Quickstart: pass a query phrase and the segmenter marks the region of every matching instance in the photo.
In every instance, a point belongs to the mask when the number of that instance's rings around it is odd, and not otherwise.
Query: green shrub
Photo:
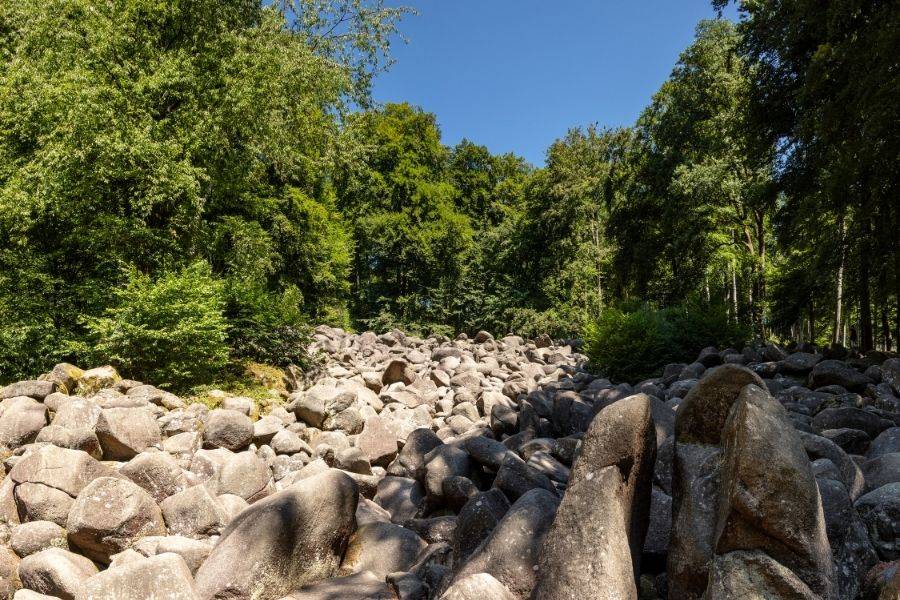
[[[723,349],[729,346],[740,348],[747,340],[747,332],[743,327],[729,322],[723,306],[687,303],[683,305],[657,310],[645,305],[629,310],[607,309],[600,319],[587,325],[585,333],[585,351],[594,367],[613,380],[635,382],[658,375],[667,363],[693,361],[704,347],[711,346]]]
[[[279,293],[270,292],[257,283],[251,283],[231,279],[226,286],[228,326],[228,340],[232,357],[238,360],[248,360],[282,367],[292,364],[304,367],[308,364],[307,347],[310,341],[310,328],[305,322],[301,310],[303,299],[298,289],[292,286]]]
[[[593,365],[602,370],[605,375],[616,380],[635,381],[651,377],[667,362],[670,354],[669,344],[672,336],[671,324],[667,322],[662,313],[645,307],[632,312],[625,312],[615,309],[607,309],[597,321],[588,324],[585,329],[585,352],[589,357]]]
[[[197,262],[181,270],[165,273],[155,280],[136,271],[131,271],[127,284],[115,292],[117,302],[103,317],[89,320],[87,325],[96,343],[88,351],[95,363],[113,363],[125,376],[151,382],[155,385],[180,389],[208,378],[228,363],[222,282],[213,276],[207,262]]]

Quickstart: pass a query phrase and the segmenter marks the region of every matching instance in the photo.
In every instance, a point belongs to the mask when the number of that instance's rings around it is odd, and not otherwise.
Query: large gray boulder
[[[834,598],[834,578],[831,549],[828,540],[820,494],[802,442],[791,424],[783,407],[762,388],[749,384],[740,394],[731,411],[723,431],[724,447],[721,476],[721,499],[717,517],[715,554],[723,555],[733,551],[753,549],[763,552],[796,575],[812,592],[822,598]]]
[[[196,585],[202,599],[225,598],[233,600],[275,600],[306,584],[333,577],[337,574],[347,542],[355,527],[355,515],[358,499],[358,486],[347,474],[335,470],[328,471],[301,481],[252,505],[235,518],[224,531],[213,552],[196,573]]]
[[[540,555],[538,582],[532,597],[541,600],[562,600],[574,597],[605,599],[636,598],[641,555],[649,521],[652,479],[656,453],[656,436],[649,396],[640,393],[605,407],[592,421],[583,439],[581,453],[573,468],[568,486]]]
[[[203,433],[204,448],[222,448],[233,451],[238,451],[247,447],[253,439],[254,428],[252,420],[246,415],[237,411],[225,409],[215,409],[209,413]]]
[[[66,525],[70,545],[86,556],[97,562],[108,564],[111,556],[128,548],[144,536],[165,535],[166,531],[160,509],[149,494],[130,480],[107,477],[101,477],[93,481],[81,491],[70,509]]]
[[[19,565],[19,576],[24,588],[40,593],[66,600],[72,600],[82,592],[85,581],[98,573],[98,569],[92,561],[85,557],[59,548],[50,548],[25,557]]]
[[[458,570],[450,582],[451,586],[472,575],[488,573],[514,594],[522,598],[528,597],[535,587],[539,555],[545,542],[557,510],[559,499],[555,494],[543,489],[533,489],[517,500],[484,541]]]
[[[144,452],[139,454],[122,466],[119,472],[144,489],[153,497],[156,502],[160,502],[166,498],[187,488],[188,482],[181,468],[172,456],[165,452]]]
[[[102,411],[97,422],[96,431],[104,456],[107,460],[127,461],[151,447],[159,444],[161,440],[160,428],[152,414],[144,408],[107,408]]]
[[[216,497],[212,495],[206,486],[201,484],[172,495],[163,500],[159,505],[166,524],[170,533],[193,538],[198,538],[220,534],[230,520],[228,511]]]
[[[10,478],[14,485],[13,493],[19,517],[22,521],[49,520],[61,526],[65,526],[69,511],[75,497],[91,482],[99,477],[116,476],[114,471],[82,451],[60,448],[50,445],[44,445],[36,448],[22,457],[10,471]]]
[[[156,598],[170,600],[199,600],[189,569],[185,562],[179,555],[172,553],[164,553],[127,563],[104,571],[92,577],[85,582],[76,600],[147,600]]]
[[[14,449],[34,441],[40,431],[47,423],[47,409],[45,405],[30,397],[24,396],[19,396],[6,399],[0,402],[0,447]]]
[[[23,558],[51,547],[68,549],[66,531],[57,524],[50,521],[33,521],[18,525],[13,530],[9,542],[10,547],[15,551],[17,555]]]
[[[360,526],[350,539],[341,566],[341,573],[348,574],[370,571],[381,578],[393,572],[408,571],[416,561],[419,553],[428,545],[421,537],[409,529],[391,523],[377,522]]]

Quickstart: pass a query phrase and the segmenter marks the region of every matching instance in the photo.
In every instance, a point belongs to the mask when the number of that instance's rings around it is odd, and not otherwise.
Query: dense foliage
[[[386,8],[381,0],[240,0],[180,2],[71,0],[52,4],[10,0],[0,5],[0,380],[34,375],[58,360],[115,362],[131,376],[153,376],[177,386],[202,379],[226,358],[275,364],[302,363],[309,324],[450,334],[487,329],[499,334],[585,336],[596,365],[616,377],[632,379],[653,373],[666,361],[685,360],[705,345],[738,345],[745,340],[774,337],[850,343],[855,330],[862,350],[890,346],[900,333],[897,89],[900,51],[897,2],[739,1],[742,22],[706,21],[633,127],[613,130],[594,125],[572,130],[549,147],[545,166],[536,168],[513,154],[497,155],[468,140],[445,146],[435,116],[409,104],[374,105],[369,94],[373,77],[391,62],[389,48],[404,9]],[[182,349],[198,356],[194,367],[179,353]]]

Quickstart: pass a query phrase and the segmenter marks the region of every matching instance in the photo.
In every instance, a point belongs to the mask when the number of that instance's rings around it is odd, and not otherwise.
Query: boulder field
[[[592,375],[576,346],[542,336],[535,340],[489,335],[421,339],[396,330],[380,335],[318,327],[310,349],[320,357],[319,368],[305,375],[289,369],[286,393],[261,411],[251,399],[222,394],[215,409],[143,383],[124,379],[110,366],[86,370],[60,363],[51,372],[0,388],[0,440],[5,475],[0,486],[0,597],[21,600],[541,600],[900,599],[900,359],[875,351],[862,358],[836,348],[788,353],[774,344],[745,350],[705,348],[694,363],[667,365],[662,376],[629,386]]]

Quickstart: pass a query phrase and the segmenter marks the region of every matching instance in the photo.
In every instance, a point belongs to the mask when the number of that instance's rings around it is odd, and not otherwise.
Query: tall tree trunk
[[[870,245],[871,226],[868,218],[863,218],[861,226],[862,230],[860,239],[859,266],[860,334],[860,350],[863,354],[873,349],[874,343],[871,308],[870,271],[871,264]]]
[[[738,313],[739,312],[737,278],[735,261],[732,259],[731,266],[731,294],[733,302],[734,320],[735,324],[739,322],[739,317]]]
[[[835,344],[840,341],[842,315],[843,291],[843,284],[846,254],[845,249],[845,218],[842,211],[839,220],[839,228],[840,258],[837,272],[836,281],[835,314],[834,330],[832,340]]]

